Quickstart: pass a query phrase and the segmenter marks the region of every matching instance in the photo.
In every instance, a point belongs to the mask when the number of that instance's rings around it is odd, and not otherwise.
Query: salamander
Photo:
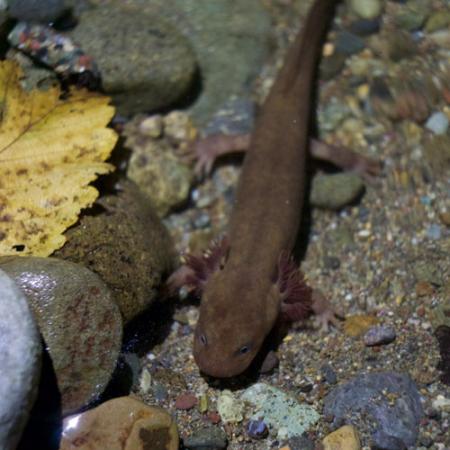
[[[335,0],[316,0],[310,10],[303,27],[288,51],[283,65],[257,118],[254,130],[249,140],[249,150],[245,157],[226,237],[217,242],[204,257],[188,255],[183,276],[184,283],[194,285],[201,297],[199,317],[194,336],[194,358],[201,371],[210,376],[224,378],[241,374],[249,367],[269,334],[280,318],[298,320],[323,307],[323,301],[313,305],[313,292],[306,284],[297,266],[290,257],[299,229],[306,185],[305,163],[308,151],[310,114],[314,76],[323,38],[334,12]]]

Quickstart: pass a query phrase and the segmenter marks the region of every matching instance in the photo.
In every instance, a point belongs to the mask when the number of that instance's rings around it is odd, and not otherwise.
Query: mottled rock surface
[[[74,412],[99,396],[108,382],[115,367],[121,344],[122,330],[122,322],[118,308],[112,299],[110,291],[97,275],[77,264],[52,258],[24,257],[5,257],[0,259],[0,268],[12,277],[25,294],[35,316],[51,358],[61,396],[63,414]]]
[[[324,414],[329,417],[333,417],[333,423],[351,423],[359,429],[368,428],[376,445],[385,449],[395,449],[397,445],[404,446],[399,448],[414,446],[419,432],[419,422],[423,415],[419,392],[414,382],[408,375],[394,372],[380,372],[359,375],[348,382],[339,386],[329,393],[325,399],[324,406]]]

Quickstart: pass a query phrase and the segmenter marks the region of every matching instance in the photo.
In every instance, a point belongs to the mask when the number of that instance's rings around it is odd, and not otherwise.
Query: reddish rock
[[[188,410],[192,408],[197,405],[198,401],[196,396],[192,394],[188,393],[189,394],[183,394],[177,397],[176,401],[175,402],[175,407],[178,409],[184,410]]]

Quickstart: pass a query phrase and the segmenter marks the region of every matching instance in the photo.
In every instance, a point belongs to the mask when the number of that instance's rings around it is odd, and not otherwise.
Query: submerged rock
[[[121,344],[122,330],[122,322],[118,308],[112,299],[110,291],[97,275],[82,266],[53,258],[25,257],[6,257],[0,259],[0,268],[13,278],[24,293],[35,316],[51,358],[61,396],[63,414],[74,412],[98,397],[102,392],[109,381],[115,367]]]
[[[349,172],[344,172],[331,175],[318,175],[313,178],[310,197],[310,201],[313,206],[323,208],[335,210],[343,207],[355,201],[360,194],[364,191],[364,183],[359,175]]]
[[[131,397],[120,397],[106,402],[95,408],[78,415],[67,417],[64,422],[60,450],[70,450],[76,448],[80,448],[92,450],[151,450],[177,450],[179,438],[176,425],[170,415],[161,408],[149,406]]]
[[[169,234],[155,213],[150,201],[132,182],[125,180],[120,183],[120,191],[115,195],[104,195],[97,202],[103,210],[95,215],[83,215],[78,224],[66,232],[67,242],[61,249],[56,252],[55,256],[81,264],[97,273],[112,291],[114,299],[119,307],[125,322],[129,321],[153,303],[164,273],[170,271],[173,263],[174,254]]]
[[[28,418],[32,406],[36,397],[40,374],[41,362],[41,352],[42,348],[39,333],[34,318],[24,295],[10,277],[0,270],[0,388],[0,449],[14,449],[17,445]]]
[[[190,45],[174,26],[170,25],[159,16],[152,15],[137,8],[123,7],[120,2],[111,1],[106,5],[88,9],[80,14],[78,25],[68,34],[88,54],[93,57],[101,73],[103,88],[106,94],[110,94],[120,113],[125,115],[154,110],[165,107],[178,100],[186,93],[193,79],[196,69],[195,57]]]
[[[414,446],[419,432],[419,425],[423,412],[419,393],[415,384],[409,375],[393,372],[379,372],[359,375],[346,383],[338,386],[327,395],[324,402],[324,415],[333,418],[333,424],[347,423],[352,424],[360,430],[365,429],[371,434],[376,446],[385,449],[393,449]]]

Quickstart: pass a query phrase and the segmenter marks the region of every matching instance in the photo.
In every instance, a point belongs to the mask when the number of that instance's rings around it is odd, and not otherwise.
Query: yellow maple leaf
[[[113,166],[104,162],[109,156],[117,140],[117,135],[112,129],[106,128],[114,113],[114,108],[108,105],[109,98],[86,90],[74,90],[64,100],[58,87],[43,91],[35,90],[27,93],[20,87],[21,70],[13,61],[0,61],[0,255],[26,255],[47,256],[64,244],[65,239],[62,233],[70,226],[76,222],[81,209],[92,205],[99,192],[88,184],[100,175],[111,171]]]

